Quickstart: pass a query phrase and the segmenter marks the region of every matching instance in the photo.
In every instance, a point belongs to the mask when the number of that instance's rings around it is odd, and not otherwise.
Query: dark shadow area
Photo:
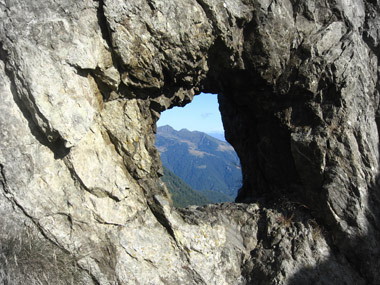
[[[246,69],[252,71],[236,71],[222,67],[229,64],[220,62],[224,55],[216,56],[210,64],[210,78],[206,85],[209,90],[218,90],[220,107],[225,129],[227,141],[231,143],[240,157],[243,175],[243,185],[235,202],[245,203],[258,202],[260,206],[282,212],[286,220],[292,218],[292,213],[281,207],[279,201],[284,199],[296,205],[304,205],[305,214],[300,213],[300,222],[306,225],[307,220],[314,220],[317,226],[323,229],[323,236],[327,243],[330,254],[327,260],[312,266],[306,264],[290,278],[289,284],[380,284],[380,245],[379,216],[380,193],[379,185],[372,185],[368,190],[368,206],[364,205],[366,218],[361,226],[350,224],[348,215],[344,219],[356,230],[356,234],[344,231],[332,216],[327,200],[327,192],[323,185],[331,186],[325,181],[331,177],[319,175],[318,168],[321,158],[316,141],[309,144],[291,144],[292,130],[286,126],[318,128],[322,126],[320,121],[310,103],[316,99],[311,92],[291,82],[297,79],[298,74],[289,74],[283,94],[264,80],[254,64],[256,55],[260,55],[260,46],[256,47],[247,47],[245,55]],[[319,87],[325,98],[319,104],[326,106],[325,120],[329,120],[333,113],[329,110],[333,107],[340,108],[340,86],[334,86],[333,79],[325,77],[321,79]],[[262,271],[257,264],[243,274],[253,284],[273,284],[274,276],[270,275],[268,268],[274,269],[271,274],[281,274],[281,266],[270,268],[276,263],[268,257]],[[259,222],[259,240],[265,240],[266,220]],[[247,27],[245,38],[254,37],[256,27],[253,23],[251,30]],[[259,262],[263,257],[252,251],[252,263]],[[278,249],[267,247],[273,258],[278,257]],[[294,150],[301,153],[296,161],[293,155]],[[359,231],[361,227],[369,229],[361,235]],[[302,160],[302,154],[306,159],[311,158],[312,162]],[[300,49],[294,53],[303,53]],[[298,239],[294,235],[294,243]],[[223,54],[226,49],[221,49]],[[287,114],[288,109],[292,110]]]
[[[322,207],[328,207],[321,202],[323,192],[318,191],[317,187],[323,183],[313,171],[301,173],[306,180],[301,182],[295,167],[290,144],[290,132],[284,128],[279,127],[280,123],[278,118],[267,116],[267,114],[275,114],[276,110],[269,105],[271,100],[262,89],[251,95],[247,89],[240,90],[231,84],[230,91],[219,95],[219,99],[226,129],[226,138],[235,148],[241,159],[243,174],[243,184],[236,201],[246,203],[257,202],[262,206],[280,211],[286,219],[290,219],[293,214],[284,208],[277,202],[282,198],[295,204],[304,206],[304,213],[300,213],[301,223],[306,223],[305,218],[314,220],[318,226],[324,229],[323,234],[330,251],[330,256],[328,260],[312,266],[307,264],[288,280],[290,284],[378,284],[380,277],[380,244],[379,217],[380,191],[378,185],[372,185],[369,190],[368,205],[366,212],[366,219],[361,226],[367,227],[368,231],[362,236],[352,239],[347,232],[340,230],[340,225],[334,224],[334,220],[322,215],[327,210]],[[246,275],[251,284],[272,284],[274,276],[270,275],[268,268],[274,266],[269,256],[265,263],[266,268],[255,267]],[[234,99],[243,92],[247,92],[247,96],[253,103],[253,108],[248,108],[248,101],[238,102]],[[262,256],[252,251],[252,260],[262,260]],[[279,263],[278,268],[274,267],[272,272],[279,274],[282,269]],[[278,249],[267,246],[274,257]],[[312,145],[302,151],[308,153],[313,151]],[[258,232],[264,232],[266,224],[262,221],[262,230]],[[280,104],[276,107],[280,109],[284,107],[279,99]],[[262,96],[263,100],[257,100],[254,96]],[[311,153],[309,157],[313,157],[316,153]],[[260,241],[266,238],[258,236]],[[305,166],[304,171],[309,171]]]
[[[331,250],[330,259],[312,268],[304,267],[291,277],[289,284],[366,284],[374,285],[379,284],[380,278],[380,230],[378,217],[380,216],[380,212],[378,206],[380,202],[380,188],[376,185],[369,190],[368,209],[366,216],[369,222],[368,227],[368,231],[365,236],[360,237],[353,239],[348,238],[346,233],[340,232],[333,228],[326,227],[326,240]]]

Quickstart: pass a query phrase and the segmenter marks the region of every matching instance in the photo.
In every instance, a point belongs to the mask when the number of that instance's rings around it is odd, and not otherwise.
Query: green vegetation
[[[197,191],[210,190],[214,192],[203,193],[213,202],[221,202],[232,201],[241,185],[242,177],[239,159],[231,145],[227,143],[214,138],[204,133],[195,131],[192,132],[185,129],[177,131],[169,126],[158,127],[156,138],[156,146],[160,152],[163,165],[173,172],[193,189]]]
[[[177,207],[184,207],[188,205],[201,205],[211,203],[233,202],[238,190],[241,186],[242,177],[239,160],[232,146],[225,142],[214,138],[204,133],[195,131],[191,132],[185,129],[177,131],[169,126],[158,127],[156,138],[156,146],[161,154],[161,159],[164,166],[164,177],[162,178],[172,196],[173,203]]]
[[[173,203],[175,207],[183,208],[189,205],[202,205],[211,203],[207,198],[200,193],[194,190],[187,184],[177,176],[171,171],[164,166],[164,175],[161,179],[166,185],[172,197]]]
[[[220,192],[209,190],[198,191],[200,193],[213,203],[232,202],[236,199],[232,196],[227,195]]]
[[[181,208],[185,207],[189,205],[202,205],[211,203],[234,202],[234,197],[226,195],[222,193],[215,191],[210,190],[198,191],[194,190],[186,183],[172,172],[168,168],[164,167],[164,175],[161,179],[166,185],[172,198],[174,206]]]

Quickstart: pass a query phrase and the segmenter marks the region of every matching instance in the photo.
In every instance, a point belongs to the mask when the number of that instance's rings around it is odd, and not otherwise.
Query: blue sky
[[[161,113],[161,117],[157,123],[158,126],[169,125],[178,130],[185,128],[191,131],[195,130],[207,133],[216,132],[224,132],[224,130],[222,122],[217,99],[217,95],[202,93],[199,95],[195,96],[192,102],[187,104],[185,107],[175,107]]]

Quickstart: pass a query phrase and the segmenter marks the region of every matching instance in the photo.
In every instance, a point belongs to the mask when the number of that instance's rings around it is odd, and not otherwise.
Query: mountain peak
[[[157,131],[164,132],[171,132],[175,131],[175,129],[169,125],[163,125],[165,126],[161,126],[157,128]]]
[[[200,131],[195,130],[195,131],[188,130],[187,128],[183,128],[179,130],[174,129],[172,126],[168,125],[164,125],[157,128],[157,134],[159,134],[163,135],[168,134],[178,136],[182,136],[180,137],[186,136],[187,139],[192,139],[192,140],[196,138],[198,139],[202,139],[207,138],[211,140],[217,140],[221,142],[226,143],[223,132],[213,132],[207,133]]]
[[[206,190],[210,190],[225,194],[232,197],[236,196],[237,191],[240,186],[241,176],[241,172],[239,160],[232,146],[205,133],[197,131],[191,131],[184,129],[177,131],[170,127],[160,128],[157,129],[156,142],[156,147],[160,152],[163,165],[172,171],[187,183],[195,190],[201,191]]]

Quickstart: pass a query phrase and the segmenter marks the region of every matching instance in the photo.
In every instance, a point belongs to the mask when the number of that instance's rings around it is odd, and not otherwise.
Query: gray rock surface
[[[53,1],[0,0],[0,224],[1,234],[0,283],[22,284],[228,284],[376,284],[380,280],[379,167],[379,110],[380,3],[375,0],[304,1],[230,0],[80,0]],[[182,106],[202,91],[218,93],[227,140],[234,146],[241,160],[244,184],[235,203],[178,209],[173,208],[164,185],[159,178],[162,173],[158,152],[154,147],[156,122],[162,111],[173,106]]]

